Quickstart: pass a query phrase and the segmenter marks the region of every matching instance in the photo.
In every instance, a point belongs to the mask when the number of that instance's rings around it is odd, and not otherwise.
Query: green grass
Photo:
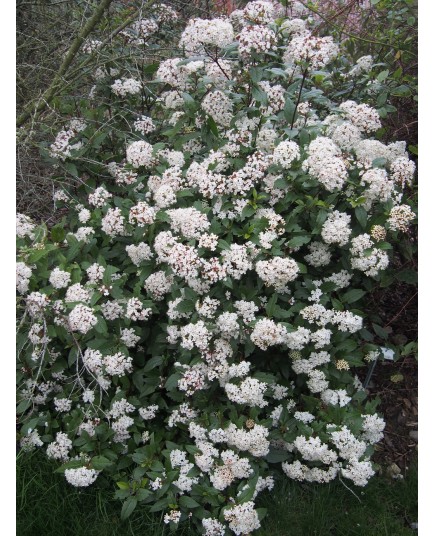
[[[409,528],[408,522],[417,522],[417,468],[414,464],[403,481],[391,481],[381,477],[373,478],[366,488],[354,488],[361,502],[338,480],[329,485],[306,485],[282,479],[271,493],[263,494],[257,505],[268,508],[268,516],[263,522],[263,526],[255,535],[264,536],[414,536],[415,532]],[[163,536],[169,533],[162,520],[162,515],[148,514],[139,507],[127,521],[120,521],[120,501],[114,500],[112,487],[104,489],[93,487],[78,491],[67,484],[62,475],[52,473],[55,466],[40,453],[29,455],[22,453],[17,458],[17,536]],[[187,527],[176,532],[177,536],[191,536],[196,533]]]
[[[280,482],[270,494],[264,496],[261,506],[268,507],[268,516],[264,523],[264,527],[257,534],[263,536],[400,536],[415,536],[415,531],[409,528],[409,522],[417,522],[417,467],[415,464],[402,481],[391,481],[381,477],[373,478],[365,488],[352,487],[360,501],[338,480],[328,485],[308,485],[287,481]]]

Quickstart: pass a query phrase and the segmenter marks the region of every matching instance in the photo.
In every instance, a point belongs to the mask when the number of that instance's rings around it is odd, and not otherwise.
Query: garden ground
[[[416,534],[411,525],[417,521],[417,465],[414,460],[402,478],[392,479],[385,475],[372,479],[365,488],[356,488],[353,494],[339,479],[328,485],[308,485],[281,479],[273,491],[262,496],[259,506],[269,509],[258,536],[408,536]],[[50,536],[161,536],[169,533],[160,516],[148,515],[138,508],[128,520],[120,521],[121,502],[113,499],[112,490],[93,487],[79,491],[70,487],[61,475],[53,473],[55,465],[39,453],[28,456],[24,454],[18,456],[17,536],[33,536],[38,534]],[[180,536],[194,536],[187,526],[176,533]]]

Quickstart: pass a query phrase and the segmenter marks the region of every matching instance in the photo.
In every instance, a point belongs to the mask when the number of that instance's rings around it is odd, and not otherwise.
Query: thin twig
[[[413,299],[418,293],[418,291],[416,291],[413,295],[404,305],[396,315],[383,327],[387,327],[399,317],[402,312],[406,307]]]
[[[362,503],[361,499],[357,496],[358,495],[342,481],[340,474],[339,475],[339,480],[347,490],[349,490],[357,499],[360,503]]]

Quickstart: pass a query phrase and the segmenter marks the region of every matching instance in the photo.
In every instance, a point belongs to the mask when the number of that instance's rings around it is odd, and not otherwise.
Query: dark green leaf
[[[51,237],[54,242],[58,242],[59,243],[64,241],[66,235],[66,231],[64,229],[62,224],[58,224],[54,226],[53,226],[51,230]]]
[[[66,469],[76,469],[84,466],[85,462],[82,460],[72,460],[63,464],[54,471],[54,472],[59,473],[64,473]]]
[[[288,247],[293,248],[299,247],[308,243],[311,241],[311,236],[305,235],[299,235],[301,236],[296,236],[290,239],[286,244]]]
[[[364,230],[366,227],[368,217],[367,212],[362,206],[357,206],[355,209],[355,213],[356,217],[362,228]]]
[[[396,276],[398,280],[405,282],[412,285],[417,285],[418,281],[418,274],[416,271],[410,270],[404,270],[400,272]]]
[[[366,292],[361,289],[352,289],[344,294],[342,297],[342,301],[346,302],[347,303],[352,303],[357,301],[363,297],[366,293]]]
[[[266,306],[266,310],[267,314],[269,317],[273,317],[276,304],[277,303],[278,295],[275,293],[268,301],[267,305]]]
[[[186,495],[184,495],[180,497],[179,501],[179,505],[184,507],[187,508],[195,508],[200,506],[199,503],[190,497]]]
[[[155,368],[160,366],[163,362],[164,358],[161,356],[155,356],[148,360],[145,365],[143,369],[143,372],[147,372]]]
[[[102,470],[109,466],[113,465],[113,461],[111,461],[107,458],[104,456],[94,456],[96,457],[92,458],[91,463],[92,468],[96,469],[97,470]]]
[[[131,496],[127,498],[123,504],[121,512],[121,519],[124,520],[128,518],[132,513],[136,507],[138,502],[136,497]]]
[[[272,448],[271,447],[269,452],[265,458],[267,462],[272,463],[279,463],[284,461],[288,459],[290,455],[288,451],[287,450],[283,450]]]
[[[387,339],[388,337],[388,332],[386,331],[380,326],[376,324],[372,324],[372,326],[375,332],[379,337],[383,339]]]

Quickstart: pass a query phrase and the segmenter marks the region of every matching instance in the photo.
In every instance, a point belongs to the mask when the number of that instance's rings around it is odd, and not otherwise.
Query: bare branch
[[[75,38],[60,67],[50,85],[44,93],[34,109],[34,102],[30,103],[23,112],[17,119],[17,127],[21,127],[25,123],[26,123],[33,114],[34,117],[38,115],[45,109],[46,105],[52,101],[58,89],[63,77],[66,73],[80,48],[86,38],[100,21],[105,11],[110,5],[113,0],[102,0],[100,4],[97,8],[94,13],[84,26],[77,37]]]

